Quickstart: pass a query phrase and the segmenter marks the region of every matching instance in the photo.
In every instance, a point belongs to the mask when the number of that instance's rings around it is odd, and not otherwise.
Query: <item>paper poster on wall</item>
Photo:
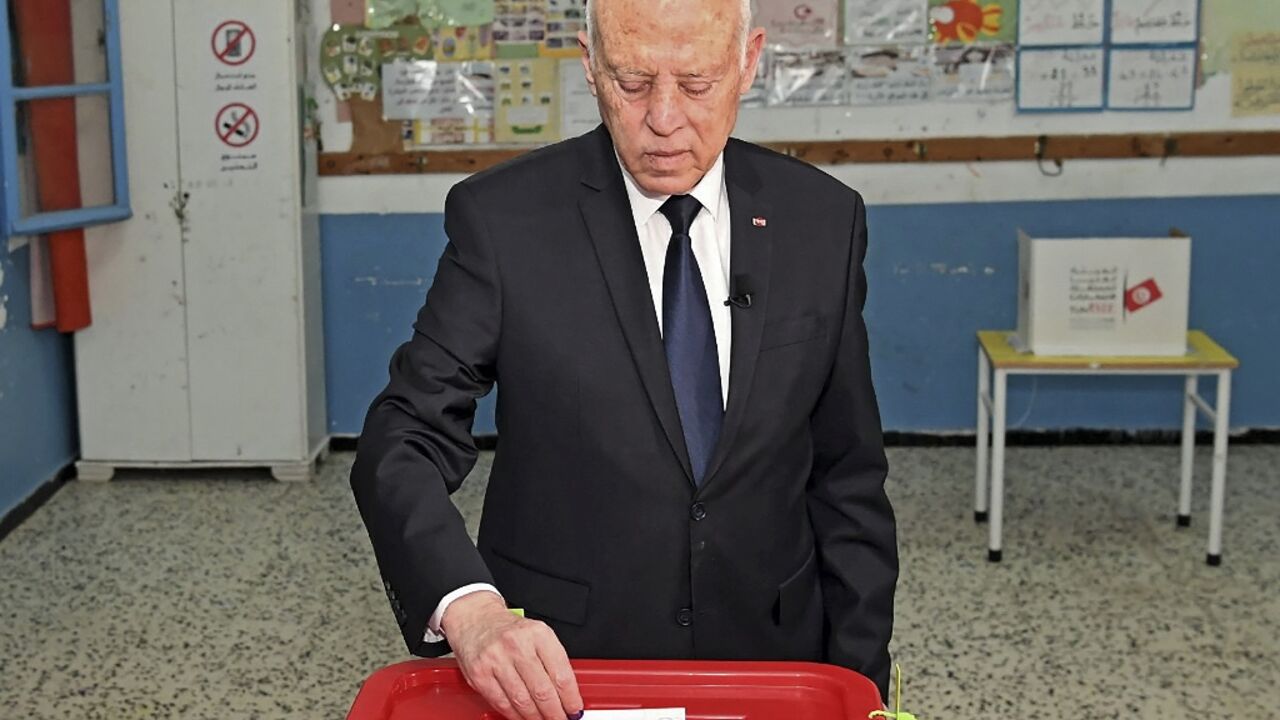
[[[1233,40],[1231,51],[1232,97],[1232,116],[1243,117],[1266,115],[1280,115],[1280,32],[1252,32],[1238,34]]]
[[[936,47],[933,52],[933,63],[931,97],[936,100],[963,101],[1002,101],[1011,99],[1015,92],[1016,52],[1013,44],[976,44],[958,46]]]
[[[929,18],[932,40],[938,44],[986,42],[1016,42],[1018,7],[1018,0],[929,0]]]
[[[1229,71],[1232,60],[1231,55],[1235,39],[1243,33],[1270,32],[1280,32],[1280,3],[1273,0],[1256,0],[1234,4],[1230,13],[1216,12],[1212,4],[1201,19],[1201,39],[1203,55],[1200,72],[1206,76]]]
[[[766,30],[766,41],[769,45],[787,48],[835,48],[838,43],[838,0],[756,0],[756,8],[753,23]]]
[[[495,112],[494,131],[495,141],[501,143],[544,143],[559,140],[559,61],[545,58],[501,59],[495,61]]]
[[[1233,93],[1232,98],[1232,116],[1237,117],[1247,117],[1267,115],[1280,115],[1280,67],[1268,65],[1241,65],[1235,67],[1232,72]]]
[[[1111,0],[1111,32],[1110,43],[1115,44],[1166,43],[1190,43],[1198,40],[1199,0]]]
[[[1104,104],[1104,52],[1102,48],[1074,48],[1070,49],[1021,49],[1018,54],[1017,89],[1017,102],[1019,111],[1038,111],[1101,110]]]
[[[1265,32],[1245,32],[1235,35],[1232,40],[1230,57],[1233,68],[1243,64],[1269,64],[1280,68],[1280,30]]]
[[[493,113],[486,111],[463,117],[439,117],[426,120],[411,121],[409,134],[404,145],[404,151],[413,151],[442,146],[471,145],[485,145],[493,143]]]
[[[1109,52],[1108,108],[1120,110],[1190,110],[1194,104],[1195,74],[1197,49],[1191,46],[1183,48],[1114,48]]]
[[[845,42],[849,44],[880,44],[925,42],[928,38],[928,0],[844,0],[845,18]]]
[[[491,24],[494,19],[494,0],[417,0],[418,8],[417,16],[422,26],[430,28],[465,26],[479,26]]]
[[[848,102],[855,106],[903,105],[928,101],[931,85],[931,73],[930,58],[927,46],[917,45],[887,45],[852,48],[848,51]]]
[[[493,33],[496,58],[531,58],[537,56],[546,38],[547,18],[547,0],[496,0]]]
[[[768,98],[768,105],[773,106],[841,105],[846,103],[846,83],[847,69],[844,51],[787,51],[774,53],[771,65]]]
[[[544,57],[575,57],[581,54],[578,39],[579,31],[585,31],[586,0],[547,0],[546,36],[540,49],[540,55]]]
[[[586,79],[585,70],[579,58],[559,60],[560,118],[560,131],[563,138],[575,137],[591,131],[600,123],[600,116],[596,99],[591,93]]]
[[[419,10],[418,5],[418,0],[366,0],[365,25],[371,29],[384,29],[396,24],[401,23],[408,18],[416,16]]]
[[[398,60],[384,65],[382,69],[383,101],[383,115],[386,120],[410,120],[443,117],[465,117],[492,110],[494,99],[494,67],[491,61],[453,62],[419,61],[404,61]]]
[[[481,25],[479,26],[442,26],[434,31],[434,59],[441,61],[485,60],[493,58],[494,52],[491,25]]]
[[[1104,42],[1105,0],[1021,0],[1018,12],[1019,31],[1018,44],[1025,46],[1098,45]]]
[[[359,26],[335,26],[322,37],[320,67],[322,76],[340,101],[356,98],[368,101],[376,99],[381,83],[381,69],[383,64],[399,59],[407,61],[433,58],[433,40],[427,31],[417,26],[404,26],[383,30],[369,30]]]

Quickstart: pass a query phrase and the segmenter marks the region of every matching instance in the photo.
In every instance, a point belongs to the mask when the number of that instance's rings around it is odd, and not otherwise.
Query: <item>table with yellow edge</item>
[[[979,331],[978,336],[978,410],[975,521],[989,523],[989,561],[1001,561],[1002,545],[1007,386],[1008,375],[1176,375],[1185,377],[1185,388],[1181,450],[1181,481],[1177,522],[1180,527],[1190,526],[1193,459],[1197,409],[1214,422],[1214,444],[1207,563],[1220,565],[1232,374],[1240,362],[1202,331],[1188,332],[1188,353],[1182,356],[1157,357],[1045,356],[1018,351],[1012,344],[1010,331]],[[1198,378],[1203,375],[1217,376],[1216,402],[1212,407],[1198,395]]]

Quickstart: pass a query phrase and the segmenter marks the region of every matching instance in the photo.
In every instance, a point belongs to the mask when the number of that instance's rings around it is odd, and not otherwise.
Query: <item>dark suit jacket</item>
[[[751,308],[735,308],[728,403],[720,440],[701,489],[694,486],[640,247],[610,136],[602,126],[590,134],[544,148],[458,183],[446,200],[447,247],[410,339],[392,357],[389,384],[369,410],[350,479],[395,613],[411,653],[438,656],[449,649],[423,643],[425,625],[443,595],[467,583],[493,582],[512,606],[550,624],[572,657],[818,660],[861,671],[886,691],[897,559],[894,515],[883,488],[887,467],[870,371],[864,322],[866,225],[861,196],[803,162],[733,139],[725,149],[725,178],[732,215],[731,266],[735,294],[752,294]],[[475,402],[498,382],[498,441],[476,549],[448,495],[459,487],[478,455],[470,433]]]

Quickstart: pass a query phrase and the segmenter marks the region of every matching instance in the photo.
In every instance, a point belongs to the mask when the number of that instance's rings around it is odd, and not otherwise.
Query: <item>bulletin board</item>
[[[1280,1],[1257,0],[755,0],[755,24],[765,28],[769,42],[751,92],[744,96],[736,134],[818,164],[1090,158],[1280,155]],[[320,156],[321,175],[470,172],[595,127],[600,118],[585,82],[576,37],[585,26],[586,0],[331,0],[333,19],[319,38],[319,68],[341,121],[351,122],[349,147]]]

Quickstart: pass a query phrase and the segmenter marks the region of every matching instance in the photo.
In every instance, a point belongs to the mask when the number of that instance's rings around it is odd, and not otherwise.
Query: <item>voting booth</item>
[[[1084,238],[1062,239],[1033,238],[1020,230],[1018,241],[1019,268],[1018,319],[1015,347],[1038,355],[1181,356],[1187,353],[1191,238],[1178,234],[1165,238]]]

